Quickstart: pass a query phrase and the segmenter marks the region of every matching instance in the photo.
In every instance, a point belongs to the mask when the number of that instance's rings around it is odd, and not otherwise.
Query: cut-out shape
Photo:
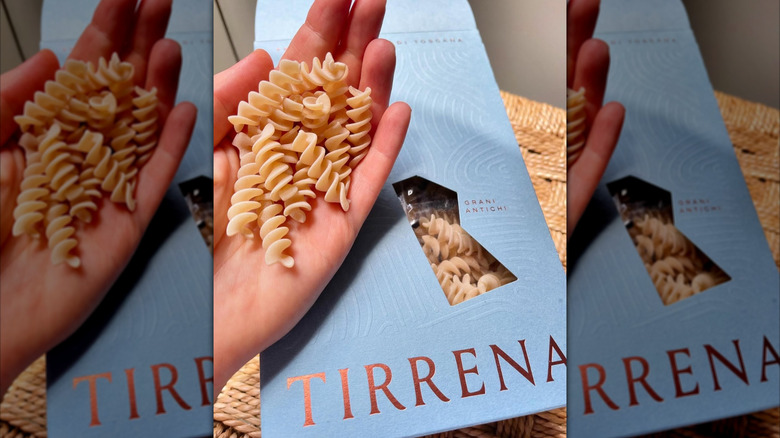
[[[607,184],[622,220],[648,272],[663,303],[668,305],[690,297],[731,279],[720,267],[675,227],[670,192],[635,177],[630,176]]]
[[[210,252],[213,252],[213,179],[204,176],[201,176],[185,181],[179,184],[179,189],[184,196],[193,218]]]
[[[405,211],[410,224],[435,274],[450,305],[458,304],[516,280],[515,276],[466,231],[460,225],[457,193],[453,191],[419,176],[415,176],[393,184],[395,190]]]

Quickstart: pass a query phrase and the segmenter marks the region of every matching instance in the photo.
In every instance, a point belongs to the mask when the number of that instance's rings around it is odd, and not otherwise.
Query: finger
[[[81,60],[96,63],[100,57],[108,58],[114,51],[121,55],[128,46],[135,20],[135,12],[136,0],[103,0],[97,6],[91,22],[80,36],[68,58]]]
[[[396,102],[386,110],[380,122],[368,153],[364,159],[357,167],[353,174],[350,195],[352,202],[348,213],[355,229],[359,229],[372,207],[385,183],[403,144],[410,121],[411,109],[405,102]]]
[[[372,105],[371,109],[372,113],[372,131],[375,131],[380,120],[388,104],[393,83],[395,65],[396,65],[395,47],[391,42],[381,39],[376,39],[370,43],[366,49],[359,88],[364,91],[367,87],[371,88]]]
[[[610,102],[601,109],[597,115],[581,155],[568,171],[568,181],[577,183],[567,185],[567,236],[571,236],[576,224],[583,213],[601,179],[618,141],[625,115],[625,109],[620,103]]]
[[[348,22],[341,39],[341,44],[334,56],[339,61],[347,64],[349,71],[347,82],[353,86],[358,83],[361,77],[361,66],[367,46],[379,36],[385,12],[386,0],[363,0],[356,2],[350,13]]]
[[[145,76],[147,72],[147,61],[150,57],[150,54],[157,41],[164,37],[167,27],[171,11],[171,4],[172,0],[143,0],[138,11],[136,24],[132,39],[132,47],[130,53],[126,56],[124,60],[134,65],[134,83],[139,84],[145,83]]]
[[[313,57],[323,58],[327,52],[335,52],[349,14],[351,0],[315,0],[304,23],[293,38],[282,58],[310,63]]]
[[[567,7],[567,84],[570,88],[573,80],[575,66],[578,61],[577,56],[583,43],[592,37],[596,24],[599,12],[600,0],[571,0]]]
[[[150,90],[154,87],[157,87],[158,107],[158,112],[160,119],[160,125],[164,124],[167,117],[175,101],[182,61],[181,53],[181,49],[177,41],[167,39],[161,39],[154,46],[149,57],[148,70],[148,75],[145,88]]]
[[[9,138],[18,128],[13,119],[16,115],[22,114],[25,102],[33,99],[35,91],[44,89],[44,85],[47,80],[54,78],[54,73],[59,67],[59,62],[52,51],[45,49],[39,52],[22,64],[0,76],[0,145],[5,145]]]
[[[578,56],[573,85],[573,89],[579,90],[581,86],[585,88],[585,97],[587,101],[586,110],[588,125],[590,126],[601,107],[607,82],[607,77],[610,63],[609,46],[604,42],[597,39],[590,39],[582,45]]]
[[[257,91],[259,81],[268,80],[268,74],[273,68],[273,62],[267,52],[260,50],[256,50],[228,69],[214,76],[213,91],[214,98],[213,107],[213,114],[214,120],[213,124],[214,142],[215,147],[233,127],[227,119],[230,115],[235,115],[240,101],[246,100],[250,91]]]
[[[4,244],[6,239],[10,236],[14,220],[13,213],[22,180],[25,162],[22,150],[18,148],[0,150],[0,247]]]
[[[229,142],[225,141],[214,149],[213,176],[213,187],[214,243],[214,247],[217,247],[220,241],[225,235],[228,221],[227,216],[227,212],[230,206],[230,200],[239,167],[239,158],[236,150]]]
[[[177,170],[189,142],[196,119],[197,111],[196,107],[190,102],[182,102],[171,111],[161,133],[157,147],[150,159],[139,174],[136,191],[138,195],[136,215],[139,230],[143,232],[157,209]]]

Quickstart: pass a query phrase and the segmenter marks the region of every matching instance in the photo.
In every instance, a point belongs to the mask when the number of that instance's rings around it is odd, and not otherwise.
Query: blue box
[[[565,402],[565,277],[510,124],[467,1],[388,2],[382,36],[396,44],[397,62],[392,100],[403,100],[412,106],[412,121],[402,151],[346,261],[309,312],[289,334],[261,354],[261,415],[263,436],[407,436],[427,434],[529,414],[562,406]],[[457,305],[450,305],[430,267],[392,186],[416,175],[456,192],[461,226],[516,276],[517,280]],[[277,62],[302,22],[312,1],[278,1],[258,2],[255,47],[266,49]]]
[[[626,106],[626,119],[617,149],[587,210],[569,242],[569,343],[568,434],[573,437],[624,436],[658,431],[766,409],[780,404],[780,326],[778,273],[726,131],[682,3],[678,0],[603,0],[595,36],[610,44],[611,62],[605,101],[616,100]],[[659,201],[673,218],[673,226],[689,241],[703,257],[703,265],[717,266],[729,278],[685,299],[666,301],[643,263],[643,257],[633,240],[642,218],[629,218],[632,209],[658,212]],[[642,193],[644,205],[623,201],[632,193]]]

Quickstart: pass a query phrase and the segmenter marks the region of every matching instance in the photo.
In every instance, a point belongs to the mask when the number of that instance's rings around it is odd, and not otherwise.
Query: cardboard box
[[[261,415],[263,436],[406,436],[426,434],[529,414],[562,406],[565,401],[565,285],[564,274],[508,120],[482,43],[467,1],[389,1],[382,36],[395,44],[398,61],[391,101],[404,100],[413,108],[411,125],[403,148],[391,174],[345,262],[311,310],[292,332],[261,354]],[[451,216],[457,206],[460,226],[514,275],[517,280],[455,305],[450,303],[438,281],[395,189],[417,176],[439,186],[438,193],[456,192],[457,197],[445,196]],[[258,3],[255,47],[267,50],[278,61],[295,32],[303,23],[311,1],[271,1]]]
[[[736,159],[684,9],[680,0],[603,0],[595,36],[610,44],[611,62],[605,101],[616,100],[626,106],[626,119],[617,149],[588,209],[570,240],[568,280],[569,350],[568,432],[570,436],[624,436],[658,431],[766,409],[780,404],[780,342],[778,273]],[[710,284],[695,284],[699,275],[716,277]]]
[[[199,107],[198,119],[188,150],[178,171],[131,262],[93,314],[75,334],[47,354],[47,424],[49,437],[125,437],[150,436],[189,437],[210,435],[212,428],[212,259],[186,204],[179,185],[195,178],[212,175],[212,16],[212,5],[207,0],[185,1],[177,0],[174,5],[166,37],[175,39],[181,44],[183,61],[177,100],[189,100]],[[99,0],[46,1],[43,8],[41,46],[52,49],[62,62],[91,18]]]

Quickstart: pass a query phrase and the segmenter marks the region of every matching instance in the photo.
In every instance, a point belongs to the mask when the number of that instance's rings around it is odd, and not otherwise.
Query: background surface
[[[683,0],[687,10],[714,89],[780,109],[780,3],[774,0],[752,0],[748,3],[728,0]],[[499,87],[512,93],[562,107],[564,98],[557,86],[563,83],[565,38],[555,32],[565,12],[564,2],[543,0],[469,0],[489,56]],[[0,32],[0,71],[4,72],[14,67],[37,51],[40,38],[40,13],[43,0],[2,0]],[[214,72],[223,70],[251,51],[255,0],[214,0]],[[545,60],[539,57],[552,57],[546,61],[560,63],[560,75],[542,75],[532,67]],[[543,39],[533,39],[524,36],[546,32],[549,36]]]

